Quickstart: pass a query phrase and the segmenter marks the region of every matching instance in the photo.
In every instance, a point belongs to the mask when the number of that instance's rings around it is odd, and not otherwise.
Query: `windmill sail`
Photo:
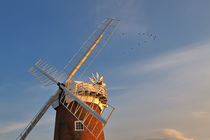
[[[68,77],[67,81],[72,78],[74,78],[74,80],[79,80],[85,72],[89,66],[93,61],[106,44],[116,29],[119,24],[120,21],[112,18],[105,18],[105,19],[96,29],[90,36],[83,44],[72,58],[66,65],[64,68],[65,72],[69,74],[69,79]]]
[[[16,140],[24,140],[30,132],[35,126],[39,121],[48,109],[53,103],[57,98],[57,97],[61,92],[61,90],[58,90],[55,95],[51,96],[51,97],[47,102],[36,115],[28,125],[17,138]]]
[[[41,59],[39,59],[29,70],[29,71],[35,79],[39,80],[44,86],[48,86],[53,84],[56,81],[58,81],[64,79],[65,75],[65,74],[54,67],[55,66],[50,65],[45,61]],[[49,75],[54,78],[52,79],[51,79],[45,75]],[[42,74],[45,73],[47,74]],[[54,79],[55,81],[53,81]]]

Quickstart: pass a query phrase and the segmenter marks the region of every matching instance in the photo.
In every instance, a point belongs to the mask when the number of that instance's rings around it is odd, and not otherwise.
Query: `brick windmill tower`
[[[92,72],[92,77],[93,78],[89,77],[91,83],[80,81],[82,76],[98,54],[108,41],[113,33],[116,29],[119,24],[119,20],[111,18],[106,18],[96,29],[84,43],[77,52],[67,64],[64,68],[65,73],[60,72],[53,66],[48,64],[41,59],[33,65],[29,71],[31,72],[33,76],[37,79],[45,86],[55,84],[59,87],[55,94],[52,96],[50,98],[28,125],[24,130],[18,137],[17,140],[24,140],[35,126],[51,105],[56,111],[56,115],[54,135],[54,140],[104,140],[105,138],[103,130],[107,124],[115,108],[108,104],[108,100],[106,88],[106,84],[103,81],[103,75],[101,78],[97,72],[95,76]],[[63,83],[59,82],[60,80],[65,79]]]

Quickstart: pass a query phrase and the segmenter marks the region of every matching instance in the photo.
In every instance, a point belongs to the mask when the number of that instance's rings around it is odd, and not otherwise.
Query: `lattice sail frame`
[[[110,18],[105,18],[104,20],[89,37],[82,45],[79,49],[66,65],[65,64],[64,71],[67,73],[71,72],[75,65],[85,53],[95,42],[96,41],[98,36],[100,36],[101,33],[103,33],[101,38],[99,42],[97,42],[97,46],[92,50],[88,57],[85,61],[77,71],[75,75],[72,77],[74,81],[75,80],[79,80],[83,75],[87,69],[94,60],[99,53],[107,43],[109,40],[112,34],[114,33],[120,22],[121,21],[116,19]],[[109,24],[109,26],[106,25]],[[107,26],[108,28],[105,27]]]
[[[45,60],[41,59],[39,59],[29,70],[29,71],[35,79],[39,80],[44,86],[48,86],[54,84],[54,82],[50,79],[44,75],[43,75],[39,69],[40,69],[50,75],[57,81],[61,80],[62,79],[66,76],[64,72],[62,72],[54,67],[54,66],[48,64]]]

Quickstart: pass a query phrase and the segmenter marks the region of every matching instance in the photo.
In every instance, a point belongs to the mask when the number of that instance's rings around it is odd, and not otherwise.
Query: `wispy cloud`
[[[142,138],[145,140],[194,140],[196,139],[186,137],[180,132],[178,130],[172,129],[165,129],[158,131],[151,134],[146,138]]]
[[[197,112],[192,112],[192,116],[193,116],[198,119],[202,119],[203,121],[203,119],[207,120],[205,119],[210,120],[210,112],[204,111],[199,111]]]
[[[114,86],[116,87],[111,87],[107,89],[108,91],[111,90],[111,91],[116,90],[124,90],[129,88],[125,86]]]
[[[0,126],[0,133],[2,134],[7,133],[21,129],[22,129],[27,126],[28,122],[18,122],[14,123],[6,123]]]
[[[122,75],[128,81],[128,85],[132,85],[136,88],[131,88],[127,91],[122,90],[122,93],[126,92],[129,94],[121,94],[116,97],[113,97],[115,102],[116,110],[121,109],[113,116],[112,129],[110,132],[110,138],[112,137],[116,139],[130,139],[129,135],[137,136],[140,132],[163,128],[176,128],[184,131],[194,138],[185,137],[188,140],[195,139],[194,137],[198,135],[203,135],[202,139],[208,139],[210,135],[206,130],[210,129],[209,125],[208,112],[210,104],[209,100],[210,96],[209,94],[210,90],[209,86],[210,80],[210,42],[206,42],[185,46],[181,49],[159,55],[147,60],[135,62],[132,64],[128,64],[120,68],[121,72],[123,69]],[[166,135],[170,132],[175,134],[175,131],[161,131]],[[127,118],[129,118],[133,121],[128,121]],[[122,126],[126,126],[125,130]],[[116,133],[112,133],[113,130]]]
[[[31,120],[28,119],[27,121],[19,122],[7,122],[3,124],[1,124],[0,129],[0,134],[4,134],[13,132],[14,131],[18,131],[23,129],[28,125]],[[45,116],[44,119],[39,122],[38,125],[44,125],[48,124],[53,123],[54,117],[54,115],[48,115],[47,118]]]
[[[184,49],[175,50],[172,52],[168,52],[159,56],[157,56],[145,61],[135,62],[132,64],[128,66],[132,68],[128,74],[132,74],[136,75],[145,73],[145,72],[164,71],[180,68],[181,69],[186,68],[186,67],[192,70],[195,70],[190,68],[193,68],[200,69],[199,65],[200,66],[201,66],[209,68],[207,65],[204,64],[209,63],[210,55],[208,55],[210,52],[210,43],[204,43],[202,44],[195,44],[184,47],[182,48]]]
[[[165,140],[171,140],[169,139],[174,140],[195,140],[193,138],[189,138],[185,137],[182,133],[174,129],[164,129],[163,131],[162,129],[162,134],[164,138],[165,136]]]
[[[120,27],[119,27],[122,32],[130,33],[130,32],[145,31],[146,29],[146,25],[143,24],[144,13],[143,8],[143,2],[140,1],[136,2],[138,1],[119,0],[107,0],[105,1],[98,1],[96,7],[96,17],[114,17],[120,19],[121,21]]]

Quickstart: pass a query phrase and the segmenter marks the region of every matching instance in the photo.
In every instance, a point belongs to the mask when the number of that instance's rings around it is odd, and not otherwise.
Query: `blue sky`
[[[44,87],[30,75],[27,71],[33,64],[37,58],[43,58],[56,67],[62,69],[68,61],[101,21],[106,17],[114,17],[121,20],[119,27],[109,42],[87,71],[84,79],[88,80],[87,76],[92,72],[97,72],[104,76],[104,80],[107,84],[109,95],[109,103],[116,107],[116,111],[104,132],[108,140],[140,140],[209,140],[210,136],[209,132],[210,126],[210,91],[209,87],[210,77],[210,55],[210,20],[209,15],[210,1],[206,0],[178,0],[174,1],[162,0],[158,1],[146,0],[97,0],[85,1],[79,0],[75,2],[71,1],[40,0],[34,1],[21,0],[17,1],[11,0],[2,0],[0,3],[0,61],[1,67],[0,78],[0,140],[14,140],[38,111],[41,107],[55,91],[57,87]],[[51,108],[45,115],[27,139],[34,140],[40,139],[51,140],[53,135],[55,111]],[[142,33],[148,33],[158,36],[155,40],[142,35]]]

